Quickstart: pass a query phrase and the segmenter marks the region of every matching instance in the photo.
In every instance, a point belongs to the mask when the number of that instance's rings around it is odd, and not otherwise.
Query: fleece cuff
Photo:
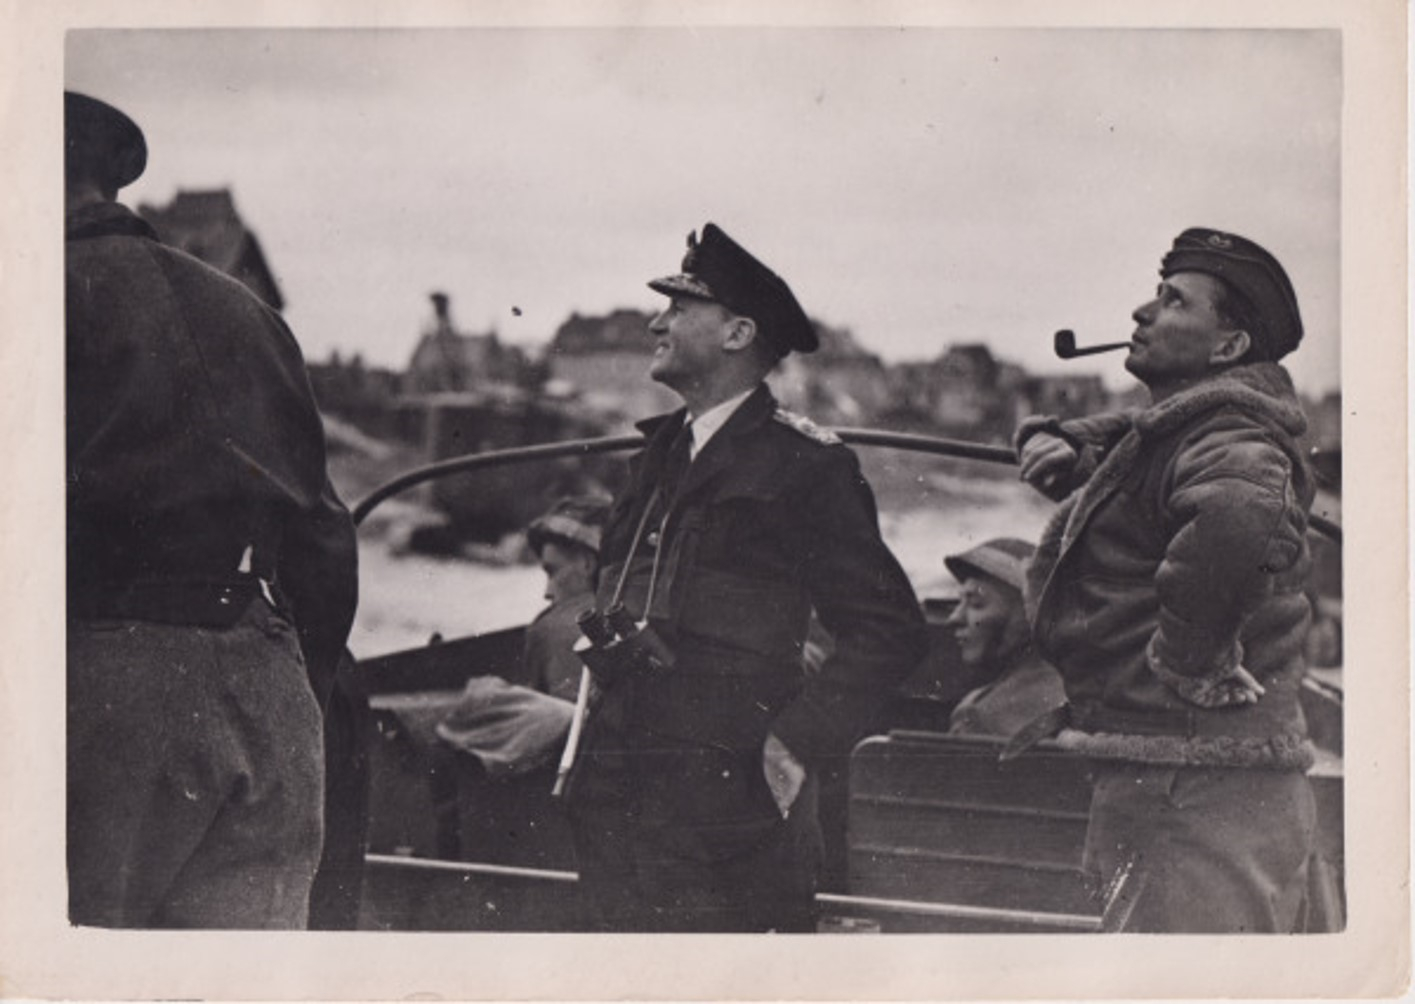
[[[1223,736],[1191,737],[1172,735],[1142,735],[1083,732],[1067,728],[1057,735],[1056,742],[1061,747],[1095,759],[1183,767],[1223,767],[1307,771],[1315,764],[1316,752],[1311,740],[1299,735],[1278,735],[1260,739]]]
[[[1148,666],[1158,679],[1186,701],[1200,707],[1212,708],[1233,703],[1221,696],[1225,688],[1219,686],[1226,681],[1239,679],[1237,671],[1242,664],[1243,648],[1236,639],[1227,650],[1220,655],[1217,661],[1202,674],[1194,675],[1182,672],[1168,663],[1161,654],[1160,634],[1156,633],[1147,645],[1146,654]]]

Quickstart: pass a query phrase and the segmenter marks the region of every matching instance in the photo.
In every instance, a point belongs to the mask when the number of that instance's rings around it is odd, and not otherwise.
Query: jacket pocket
[[[664,743],[642,752],[642,802],[645,818],[679,854],[695,860],[720,861],[751,852],[775,835],[783,821],[764,778],[761,748],[731,749],[723,747]]]
[[[678,623],[682,634],[707,640],[731,649],[740,649],[768,659],[790,662],[799,661],[809,614],[808,602],[804,592],[789,582],[758,579],[708,568],[698,568],[692,578],[690,590],[684,591]]]

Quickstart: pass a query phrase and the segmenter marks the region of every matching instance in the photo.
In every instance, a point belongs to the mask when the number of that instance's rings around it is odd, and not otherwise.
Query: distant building
[[[1024,397],[1018,402],[1026,411],[1018,415],[1019,420],[1025,414],[1043,414],[1065,419],[1078,417],[1106,410],[1111,407],[1111,397],[1099,375],[1094,374],[1027,377],[1024,382]]]
[[[890,406],[884,417],[889,424],[964,437],[978,437],[1006,441],[1017,418],[1017,402],[1024,397],[1028,377],[1020,367],[997,360],[987,346],[978,342],[952,345],[938,358],[929,362],[899,364],[890,370]]]
[[[652,315],[632,309],[618,309],[605,316],[586,316],[575,312],[557,329],[546,351],[545,364],[549,384],[559,393],[574,395],[590,410],[626,420],[634,419],[677,408],[681,402],[670,390],[649,378],[654,340],[647,328]]]
[[[359,353],[346,360],[336,351],[323,363],[307,361],[307,369],[318,406],[325,415],[332,415],[352,424],[365,434],[387,438],[408,437],[408,431],[397,426],[395,405],[401,392],[402,380],[400,376],[386,369],[366,366]]]
[[[1019,365],[996,358],[986,344],[963,343],[950,346],[935,360],[899,363],[888,369],[890,393],[887,406],[878,417],[887,426],[968,438],[983,438],[1006,443],[1022,418],[1034,414],[1052,414],[1066,419],[1113,408],[1116,403],[1098,375],[1033,376]]]
[[[808,354],[791,353],[768,378],[774,392],[785,407],[801,412],[825,425],[865,425],[890,405],[890,385],[887,371],[879,357],[863,350],[848,329],[831,327],[813,319],[812,323],[820,343],[818,351]]]
[[[276,311],[284,308],[283,298],[255,235],[239,218],[230,189],[179,192],[166,207],[139,204],[138,214],[151,225],[163,242],[178,248],[240,281]]]
[[[549,383],[559,393],[574,393],[586,407],[598,412],[633,419],[677,408],[682,404],[675,394],[649,377],[654,341],[647,328],[652,316],[638,310],[618,309],[605,316],[585,316],[575,313],[556,331],[545,356]],[[817,353],[789,355],[768,378],[781,403],[827,425],[863,423],[888,402],[889,391],[885,368],[878,358],[861,350],[848,330],[829,327],[813,321],[821,344]]]
[[[435,292],[429,295],[435,312],[424,329],[407,368],[403,391],[413,395],[482,390],[496,384],[516,385],[524,381],[529,369],[525,355],[517,347],[502,345],[495,330],[483,333],[463,333],[456,329],[451,318],[450,299],[445,293]]]
[[[883,417],[892,425],[932,424],[928,421],[934,395],[934,361],[906,361],[895,364],[889,368],[888,373],[891,395],[891,404]]]
[[[981,427],[997,414],[998,406],[998,378],[1001,368],[988,347],[982,344],[952,345],[937,362],[935,372],[938,382],[931,413],[945,428],[955,431],[964,431]]]

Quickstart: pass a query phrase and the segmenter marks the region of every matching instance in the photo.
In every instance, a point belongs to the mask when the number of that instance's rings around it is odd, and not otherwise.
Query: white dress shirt
[[[728,420],[737,409],[751,394],[756,388],[752,388],[714,406],[705,411],[702,415],[690,417],[689,426],[691,435],[690,458],[695,459],[711,438]]]

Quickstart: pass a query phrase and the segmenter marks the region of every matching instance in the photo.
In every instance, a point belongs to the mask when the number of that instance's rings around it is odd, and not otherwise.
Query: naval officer
[[[650,323],[655,345],[649,376],[678,393],[684,407],[640,424],[648,445],[630,461],[629,482],[614,503],[601,547],[600,610],[621,603],[662,645],[656,665],[598,679],[583,750],[568,789],[581,875],[598,928],[605,930],[714,931],[807,931],[822,842],[814,808],[817,775],[829,759],[845,756],[892,688],[920,659],[927,645],[923,620],[910,584],[880,535],[874,498],[855,456],[835,435],[780,407],[764,380],[784,355],[815,350],[818,335],[785,281],[711,222],[692,237],[680,272],[648,283],[669,301]],[[801,655],[812,611],[835,642],[830,658],[808,675]]]

